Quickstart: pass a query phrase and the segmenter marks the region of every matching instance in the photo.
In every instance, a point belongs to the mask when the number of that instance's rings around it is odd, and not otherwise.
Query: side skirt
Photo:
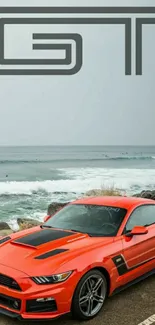
[[[148,272],[141,276],[133,280],[122,286],[121,286],[114,290],[111,296],[112,296],[132,286],[133,285],[138,283],[142,281],[155,274],[155,269],[152,269],[154,270]]]

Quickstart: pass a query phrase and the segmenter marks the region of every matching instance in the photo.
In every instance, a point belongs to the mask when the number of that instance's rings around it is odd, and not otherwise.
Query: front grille
[[[21,300],[17,299],[4,295],[0,294],[0,305],[1,305],[5,307],[7,307],[14,310],[19,311],[21,308]]]
[[[1,274],[0,275],[0,285],[13,289],[19,291],[21,291],[21,289],[17,282],[13,279],[5,275]]]
[[[30,313],[45,312],[43,313],[53,312],[57,311],[57,307],[56,302],[54,299],[50,301],[41,302],[41,301],[39,302],[35,300],[28,300],[26,303],[26,312]]]

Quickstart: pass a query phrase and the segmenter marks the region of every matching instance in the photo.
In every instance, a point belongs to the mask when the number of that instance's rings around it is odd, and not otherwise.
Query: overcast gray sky
[[[154,88],[155,82],[155,25],[144,27],[143,46],[143,76],[125,76],[124,67],[124,32],[121,26],[78,26],[62,26],[62,31],[78,32],[83,36],[84,48],[83,56],[84,56],[83,66],[80,72],[73,76],[0,76],[0,145],[72,145],[77,144],[102,145],[138,145],[155,145],[155,92]],[[120,6],[150,6],[155,4],[155,0],[101,0],[65,0],[45,1],[0,0],[0,6],[40,6],[89,6],[111,5]],[[11,46],[10,55],[16,55],[15,47]],[[20,40],[22,31],[18,28],[17,32]],[[60,29],[53,27],[54,32]],[[27,51],[23,49],[22,55]]]

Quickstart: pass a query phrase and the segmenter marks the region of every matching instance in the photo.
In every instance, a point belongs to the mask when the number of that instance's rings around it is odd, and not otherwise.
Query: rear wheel
[[[80,281],[75,291],[72,303],[72,313],[74,318],[82,320],[88,320],[94,318],[101,310],[104,304],[107,294],[107,282],[105,276],[98,270],[92,270],[83,276],[83,277]]]

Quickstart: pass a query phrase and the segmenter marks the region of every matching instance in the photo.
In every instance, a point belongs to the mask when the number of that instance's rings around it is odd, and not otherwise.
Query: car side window
[[[153,224],[155,224],[155,205],[144,205],[146,206],[141,206],[135,209],[132,213],[126,225],[123,233],[129,232],[136,226],[149,226]]]

